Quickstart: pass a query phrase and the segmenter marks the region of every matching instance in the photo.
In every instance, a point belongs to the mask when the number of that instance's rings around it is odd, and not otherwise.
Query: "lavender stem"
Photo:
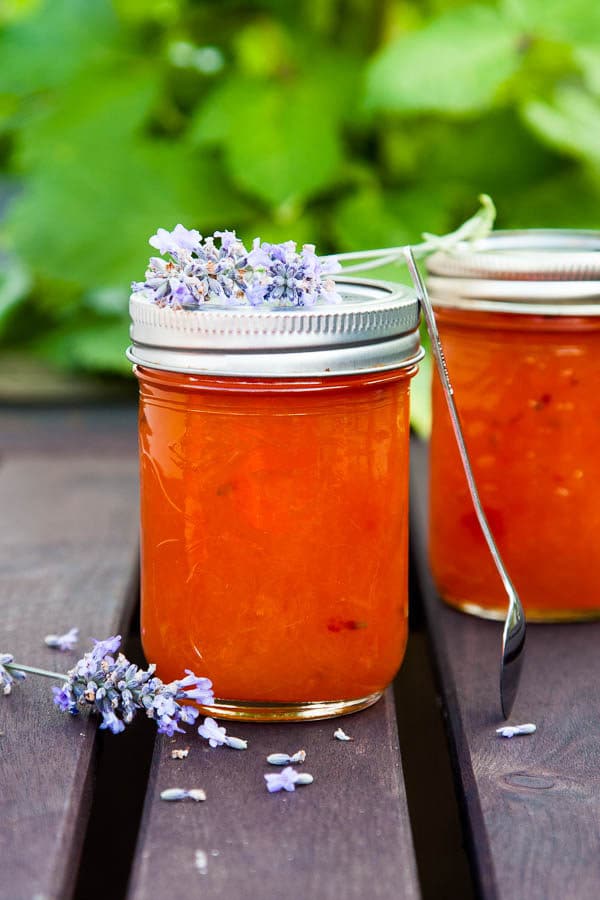
[[[68,681],[68,677],[66,674],[53,672],[39,668],[16,663],[4,663],[4,668],[11,670],[15,670],[27,672],[64,681]]]

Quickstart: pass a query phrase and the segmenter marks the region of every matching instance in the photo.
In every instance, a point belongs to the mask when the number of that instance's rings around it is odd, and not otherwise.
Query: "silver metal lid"
[[[184,373],[250,377],[285,377],[330,376],[381,371],[411,366],[423,357],[418,334],[419,308],[415,294],[405,286],[355,278],[336,277],[336,286],[343,303],[301,308],[275,310],[257,307],[207,307],[197,310],[172,310],[132,296],[130,303],[132,345],[126,354],[132,362],[146,367]]]
[[[471,248],[450,253],[438,251],[427,262],[429,288],[434,306],[473,310],[539,315],[600,316],[600,231],[539,229],[539,230],[499,231],[478,242]]]

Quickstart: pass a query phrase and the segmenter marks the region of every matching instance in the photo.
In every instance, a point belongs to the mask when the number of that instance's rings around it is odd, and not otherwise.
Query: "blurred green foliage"
[[[597,226],[600,194],[600,4],[585,0],[500,0],[476,3],[457,0],[219,0],[0,0],[0,200],[4,254],[0,269],[0,340],[66,367],[125,374],[128,284],[142,275],[149,253],[147,238],[160,226],[171,228],[180,221],[207,234],[217,228],[236,228],[243,238],[314,241],[322,252],[363,249],[417,240],[422,231],[444,232],[472,213],[479,192],[489,192],[498,203],[500,226]]]

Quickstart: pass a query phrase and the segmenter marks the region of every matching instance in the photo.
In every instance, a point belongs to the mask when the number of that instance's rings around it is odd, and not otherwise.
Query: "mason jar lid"
[[[434,306],[485,311],[541,315],[586,316],[600,315],[600,232],[580,230],[546,229],[497,231],[466,250],[434,253],[427,262],[429,288]]]
[[[196,310],[175,310],[132,296],[130,306],[132,343],[126,354],[131,361],[145,367],[192,374],[251,377],[315,377],[368,373],[412,366],[424,356],[419,339],[419,304],[413,291],[403,285],[339,276],[334,279],[342,302],[309,307],[278,309],[245,306],[231,307],[206,306]]]

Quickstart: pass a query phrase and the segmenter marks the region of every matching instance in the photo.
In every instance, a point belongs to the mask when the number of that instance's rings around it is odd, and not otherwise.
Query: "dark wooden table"
[[[0,702],[0,900],[53,900],[222,898],[345,898],[521,898],[545,900],[600,897],[600,748],[597,709],[600,625],[532,627],[516,719],[536,721],[539,731],[531,737],[502,742],[494,733],[499,721],[497,684],[500,626],[463,616],[441,605],[432,586],[425,558],[426,506],[425,448],[415,444],[412,471],[412,627],[407,658],[395,686],[377,706],[342,721],[355,741],[341,744],[332,737],[339,722],[278,725],[241,725],[229,731],[249,739],[248,751],[212,750],[198,736],[157,737],[152,723],[141,719],[119,736],[97,731],[97,720],[61,715],[49,701],[49,682],[32,676]],[[1,561],[0,566],[0,648],[24,662],[55,670],[78,657],[46,649],[42,636],[79,625],[82,641],[122,632],[127,656],[142,663],[137,616],[137,479],[135,411],[130,405],[79,409],[4,409],[1,415],[0,458]],[[264,788],[265,756],[275,749],[291,751],[306,748],[315,784],[291,794],[269,795]],[[164,803],[159,791],[175,786],[205,788],[206,803]],[[190,746],[186,760],[172,760],[171,749]]]

